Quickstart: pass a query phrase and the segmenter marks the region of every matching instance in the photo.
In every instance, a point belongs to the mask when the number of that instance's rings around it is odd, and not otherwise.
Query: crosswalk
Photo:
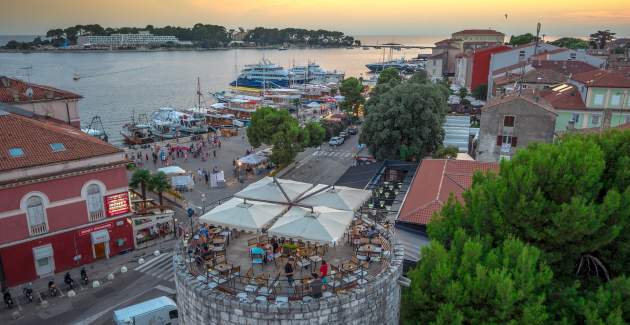
[[[156,278],[172,282],[174,282],[175,278],[173,266],[173,252],[164,253],[159,256],[153,258],[148,260],[134,269],[136,271],[150,275]]]
[[[351,152],[340,151],[328,150],[318,150],[312,153],[313,156],[323,156],[328,157],[345,158],[349,158],[351,157],[355,154]]]

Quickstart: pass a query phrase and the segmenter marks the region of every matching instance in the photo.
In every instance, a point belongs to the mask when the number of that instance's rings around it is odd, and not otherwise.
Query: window
[[[593,102],[593,105],[600,106],[602,106],[604,103],[604,94],[595,94]]]
[[[10,148],[9,151],[10,156],[14,158],[22,157],[24,156],[24,152],[22,148],[16,147],[14,148]]]
[[[630,123],[630,115],[625,115],[625,123]]]
[[[521,61],[525,60],[526,55],[526,51],[522,50],[519,53],[519,61]]]
[[[600,115],[592,115],[591,118],[591,124],[595,125],[599,125],[600,119]]]
[[[515,117],[516,116],[504,116],[503,126],[506,127],[514,127]]]
[[[612,106],[616,107],[620,106],[621,102],[621,94],[619,93],[612,95],[610,101],[610,106]]]
[[[32,235],[37,235],[48,232],[45,213],[44,203],[43,199],[39,196],[32,196],[26,201],[27,205],[27,215],[30,233]]]
[[[87,197],[86,202],[88,210],[89,218],[90,221],[94,221],[102,219],[105,217],[103,205],[103,200],[101,191],[100,187],[96,184],[90,184],[87,189]]]
[[[170,319],[174,319],[178,318],[178,310],[172,310],[170,311],[169,312],[169,317]]]
[[[65,146],[61,143],[51,143],[53,144],[49,144],[54,153],[55,152],[65,151]]]
[[[573,52],[571,53],[570,54],[570,59],[568,60],[576,60],[577,54],[578,53]]]
[[[573,113],[572,116],[572,120],[574,123],[578,123],[579,122],[580,114],[576,113]]]

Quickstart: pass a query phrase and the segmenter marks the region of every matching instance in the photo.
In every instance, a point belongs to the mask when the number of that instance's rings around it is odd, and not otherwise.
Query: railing
[[[29,230],[31,236],[35,236],[43,234],[48,232],[48,225],[45,223],[40,223],[42,224],[32,225],[31,225]]]
[[[92,222],[104,219],[105,217],[103,210],[101,210],[99,211],[89,212],[89,221]]]

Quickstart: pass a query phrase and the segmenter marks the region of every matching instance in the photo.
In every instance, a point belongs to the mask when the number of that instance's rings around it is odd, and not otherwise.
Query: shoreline
[[[279,46],[263,46],[259,47],[229,47],[207,48],[176,48],[136,49],[31,49],[27,50],[11,49],[0,49],[0,53],[21,53],[25,54],[36,53],[123,53],[127,52],[131,53],[144,52],[197,52],[220,51],[224,51],[236,49],[241,50],[279,50]],[[286,50],[323,49],[345,49],[348,47],[293,47]],[[355,46],[353,49],[360,48]]]

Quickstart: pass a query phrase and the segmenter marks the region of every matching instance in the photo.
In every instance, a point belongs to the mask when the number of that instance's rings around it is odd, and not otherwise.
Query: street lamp
[[[202,210],[202,214],[205,214],[205,210],[206,206],[205,204],[206,198],[206,194],[204,193],[201,194]]]
[[[241,161],[237,161],[237,181],[240,182],[241,182],[240,176],[241,170],[241,165],[242,165]]]

